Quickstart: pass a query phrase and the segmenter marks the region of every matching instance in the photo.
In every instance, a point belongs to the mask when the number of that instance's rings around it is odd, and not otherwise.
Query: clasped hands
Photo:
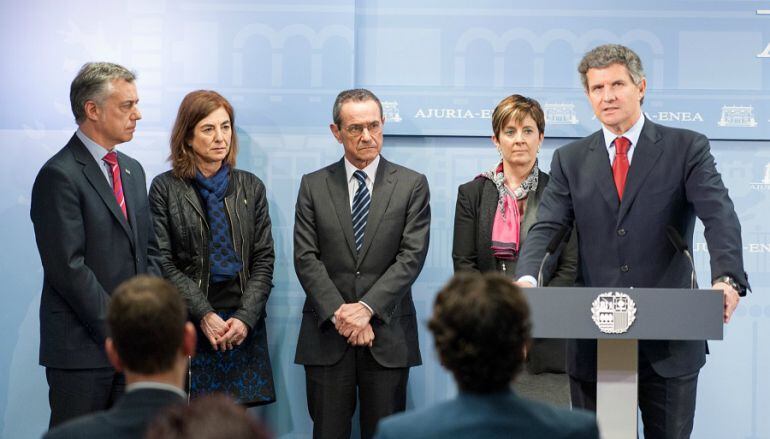
[[[208,312],[203,318],[200,323],[201,329],[215,351],[222,350],[222,351],[231,350],[242,343],[248,334],[248,329],[247,325],[237,318],[232,317],[225,321],[220,316],[213,312]]]
[[[335,327],[339,334],[346,338],[350,344],[357,346],[366,346],[371,347],[375,336],[370,322],[372,315],[371,311],[364,305],[360,303],[342,304],[334,313],[334,321]]]

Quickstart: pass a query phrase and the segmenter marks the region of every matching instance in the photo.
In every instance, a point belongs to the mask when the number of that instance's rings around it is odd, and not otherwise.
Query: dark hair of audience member
[[[520,370],[525,358],[525,350],[529,347],[531,326],[528,305],[520,289],[504,276],[496,273],[460,273],[452,278],[437,295],[434,306],[433,315],[428,325],[434,336],[436,346],[442,365],[452,372],[461,391],[476,393],[487,393],[506,390]]]
[[[145,435],[145,439],[266,439],[272,437],[256,420],[248,415],[245,408],[227,396],[220,394],[212,394],[194,400],[188,405],[177,405],[164,410],[150,425]]]
[[[111,298],[107,318],[109,332],[116,350],[125,368],[135,373],[150,374],[168,371],[173,367],[183,341],[184,329],[187,318],[187,309],[183,299],[175,287],[165,279],[143,275],[134,277],[118,286]]]

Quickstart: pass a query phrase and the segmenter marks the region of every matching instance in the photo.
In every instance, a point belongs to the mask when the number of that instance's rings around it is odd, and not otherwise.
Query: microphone
[[[538,271],[537,282],[538,287],[543,287],[543,272],[545,263],[549,256],[555,253],[562,241],[567,240],[564,238],[569,236],[570,227],[566,225],[562,225],[553,236],[551,240],[546,248],[546,252],[542,260]]]
[[[669,240],[678,253],[683,253],[688,260],[691,268],[691,288],[696,290],[697,284],[697,280],[693,257],[689,250],[688,246],[676,229],[669,224],[666,228],[666,234]]]

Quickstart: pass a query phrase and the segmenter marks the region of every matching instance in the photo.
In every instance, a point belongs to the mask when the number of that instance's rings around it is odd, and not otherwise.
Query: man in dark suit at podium
[[[106,333],[105,319],[109,295],[121,282],[148,270],[148,252],[156,248],[149,214],[145,176],[142,166],[134,159],[116,150],[116,146],[132,139],[140,114],[134,74],[119,64],[101,63],[86,63],[72,82],[70,92],[71,107],[79,128],[64,147],[45,163],[35,179],[31,199],[31,217],[44,274],[40,310],[40,364],[46,368],[51,414],[49,428],[81,415],[110,407],[123,391],[125,379],[111,367],[104,352]]]
[[[139,276],[120,285],[113,295],[109,305],[108,318],[110,336],[106,341],[106,353],[115,370],[125,372],[126,382],[126,392],[111,409],[71,420],[49,431],[44,439],[88,439],[92,438],[125,439],[138,439],[144,437],[145,428],[163,409],[171,405],[186,403],[187,397],[183,389],[189,356],[194,354],[196,339],[195,327],[187,319],[186,305],[177,290],[167,281],[157,277]]]
[[[380,421],[376,439],[434,439],[453,438],[506,439],[510,438],[533,439],[547,438],[598,439],[599,434],[594,414],[580,410],[573,411],[522,398],[511,389],[511,383],[524,365],[525,350],[531,345],[529,309],[523,293],[504,276],[496,273],[459,273],[452,278],[437,295],[429,325],[441,363],[453,374],[460,391],[457,397],[430,407],[392,416]]]
[[[711,260],[711,285],[724,293],[724,320],[726,324],[749,285],[743,266],[740,224],[716,166],[706,136],[687,130],[665,127],[646,119],[641,109],[647,86],[640,58],[629,48],[618,45],[602,45],[586,53],[578,68],[585,91],[602,129],[591,135],[559,148],[554,154],[551,165],[551,180],[543,195],[537,222],[529,232],[517,269],[519,284],[534,287],[534,279],[549,240],[562,227],[574,223],[579,237],[579,259],[578,284],[595,287],[690,288],[691,268],[686,256],[674,248],[667,238],[667,227],[672,226],[691,248],[696,214],[703,222]],[[698,372],[705,363],[706,344],[702,341],[639,341],[639,403],[646,438],[688,438],[693,428]],[[596,409],[596,342],[586,340],[572,340],[568,345],[568,365],[573,406]]]

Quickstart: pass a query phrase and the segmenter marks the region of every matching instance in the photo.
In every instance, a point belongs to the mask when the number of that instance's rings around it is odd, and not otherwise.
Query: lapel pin
[[[125,173],[128,175],[132,174],[131,173],[129,169],[125,169]]]

